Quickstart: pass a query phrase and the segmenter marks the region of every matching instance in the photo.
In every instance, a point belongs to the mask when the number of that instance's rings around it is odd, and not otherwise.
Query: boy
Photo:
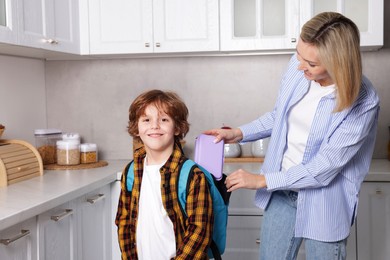
[[[132,192],[128,191],[126,186],[127,168],[123,171],[121,188],[122,187],[115,224],[118,226],[118,237],[123,259],[167,260],[172,259],[208,259],[207,250],[212,238],[213,223],[212,200],[208,187],[207,181],[202,171],[196,167],[193,172],[189,187],[186,208],[187,218],[181,210],[177,196],[177,180],[181,166],[186,159],[180,143],[189,130],[188,115],[188,109],[181,99],[174,93],[157,90],[150,90],[137,97],[131,105],[129,111],[128,133],[136,140],[140,141],[144,144],[134,152],[134,182]]]

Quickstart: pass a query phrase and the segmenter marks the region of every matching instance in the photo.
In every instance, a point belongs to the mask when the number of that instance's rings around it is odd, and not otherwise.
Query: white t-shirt
[[[161,188],[161,176],[159,170],[163,164],[159,165],[146,165],[146,159],[145,159],[143,176],[141,186],[136,236],[138,256],[139,260],[168,260],[176,255],[176,248],[173,224],[168,215],[162,203]]]
[[[287,148],[284,154],[282,165],[282,169],[285,171],[291,167],[300,164],[302,161],[308,137],[313,120],[316,113],[317,107],[321,98],[335,91],[335,85],[323,87],[318,83],[312,80],[309,90],[301,100],[292,108],[288,117],[288,125]]]

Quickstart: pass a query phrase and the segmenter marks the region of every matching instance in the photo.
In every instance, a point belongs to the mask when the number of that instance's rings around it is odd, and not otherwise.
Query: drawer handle
[[[93,204],[106,197],[105,196],[104,194],[99,194],[91,198],[87,199],[87,202],[91,203],[92,204]]]
[[[156,47],[161,47],[161,44],[160,43],[156,43]]]
[[[47,39],[46,42],[50,44],[55,45],[59,44],[59,42],[57,40],[53,39]]]
[[[66,209],[64,212],[57,215],[55,215],[51,216],[51,220],[56,221],[56,222],[64,218],[73,214],[73,210],[71,209]]]
[[[13,238],[4,239],[0,239],[0,243],[6,245],[8,245],[13,242],[17,240],[30,234],[30,231],[28,230],[21,230],[21,232],[13,237]]]
[[[146,48],[150,47],[150,43],[145,43],[145,47],[148,47]]]
[[[260,244],[261,242],[260,238],[257,238],[256,240],[256,244]]]

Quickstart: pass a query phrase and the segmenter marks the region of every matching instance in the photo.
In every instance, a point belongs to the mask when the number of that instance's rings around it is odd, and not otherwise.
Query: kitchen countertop
[[[45,170],[43,175],[27,180],[12,184],[6,187],[0,188],[0,230],[6,228],[40,214],[66,202],[77,198],[85,194],[112,182],[116,181],[118,172],[121,172],[127,161],[125,160],[109,160],[107,166],[98,168],[78,170]]]
[[[125,160],[108,160],[108,166],[98,168],[79,170],[55,170],[45,171],[44,175],[40,176],[4,187],[0,189],[0,230],[4,229],[18,223],[40,214],[66,202],[74,199],[105,185],[115,181],[125,165],[129,161]],[[390,182],[390,162],[386,159],[374,159],[371,164],[370,171],[365,180],[368,182]],[[224,172],[228,174],[236,169],[243,168],[253,172],[259,172],[261,163],[225,163],[224,168]]]

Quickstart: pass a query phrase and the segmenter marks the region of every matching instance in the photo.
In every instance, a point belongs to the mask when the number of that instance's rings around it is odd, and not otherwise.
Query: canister
[[[34,133],[35,137],[35,141],[36,147],[39,153],[42,158],[42,161],[44,165],[57,163],[56,162],[56,142],[62,138],[62,131],[58,129],[36,129]]]
[[[82,164],[95,163],[98,161],[98,156],[97,145],[93,143],[84,143],[80,145],[80,160]]]
[[[57,164],[60,165],[76,165],[80,164],[80,144],[76,142],[72,141],[60,140],[56,142],[57,150]]]

